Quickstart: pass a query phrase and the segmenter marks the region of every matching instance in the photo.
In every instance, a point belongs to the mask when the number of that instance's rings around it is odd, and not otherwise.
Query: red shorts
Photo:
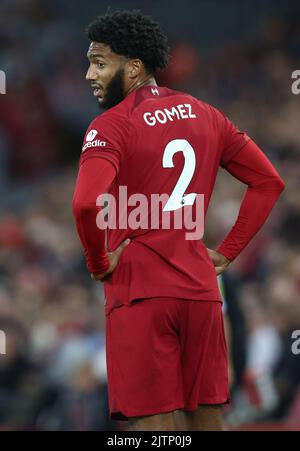
[[[221,303],[213,301],[198,301],[167,298],[154,298],[135,302],[129,306],[122,306],[111,311],[107,317],[106,330],[107,362],[110,415],[115,419],[125,419],[129,417],[152,415],[180,409],[190,411],[196,410],[199,404],[224,404],[229,400],[227,357]]]

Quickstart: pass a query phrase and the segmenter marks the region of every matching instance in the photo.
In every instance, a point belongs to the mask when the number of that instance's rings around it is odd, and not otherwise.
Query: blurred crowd
[[[107,409],[104,314],[103,286],[91,282],[74,227],[72,215],[72,199],[82,138],[88,123],[99,113],[84,77],[87,66],[85,55],[87,43],[75,17],[71,21],[58,2],[41,2],[34,0],[2,0],[0,6],[0,67],[7,75],[7,94],[0,97],[0,329],[6,332],[6,355],[0,355],[0,429],[67,430],[109,430],[120,426],[109,421]],[[300,97],[291,93],[292,72],[300,67],[300,42],[299,13],[295,8],[294,15],[264,19],[256,33],[237,41],[223,40],[210,51],[200,48],[189,36],[172,35],[172,64],[159,77],[160,84],[186,91],[220,108],[242,129],[250,135],[272,160],[286,184],[286,189],[266,225],[226,274],[223,279],[230,333],[232,404],[226,411],[228,426],[234,428],[251,423],[271,423],[300,427],[300,356],[292,353],[292,331],[300,329],[300,136],[299,131]],[[244,187],[221,169],[208,216],[205,243],[210,246],[217,245],[231,226],[243,195]]]

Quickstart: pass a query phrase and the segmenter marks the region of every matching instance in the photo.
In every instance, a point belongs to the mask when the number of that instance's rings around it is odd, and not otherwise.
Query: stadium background
[[[300,356],[292,353],[292,330],[300,330],[300,201],[300,136],[299,131],[300,97],[291,93],[292,72],[300,68],[300,4],[296,1],[220,0],[198,1],[132,1],[0,0],[0,67],[7,75],[7,94],[0,96],[0,329],[7,334],[7,355],[0,355],[0,429],[5,430],[84,430],[120,427],[109,422],[107,413],[102,286],[91,283],[74,228],[71,203],[83,135],[91,119],[98,114],[98,107],[84,78],[87,67],[86,53],[88,42],[83,33],[84,28],[95,15],[104,13],[109,8],[139,8],[155,17],[169,36],[172,48],[172,66],[160,76],[160,84],[189,92],[221,109],[262,147],[278,169],[286,184],[286,189],[267,224],[243,254],[231,267],[224,278],[228,319],[231,326],[232,386],[232,403],[225,413],[228,427],[234,429],[300,429]],[[207,225],[206,244],[213,246],[220,241],[232,223],[243,194],[243,187],[221,169],[211,205]]]

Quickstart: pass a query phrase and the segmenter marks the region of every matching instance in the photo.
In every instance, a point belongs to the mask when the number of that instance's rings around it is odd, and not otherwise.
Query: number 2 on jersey
[[[183,152],[184,160],[184,166],[181,174],[168,201],[164,206],[163,211],[173,211],[181,208],[187,205],[193,205],[196,198],[196,193],[184,194],[187,188],[190,183],[195,171],[196,164],[195,151],[188,141],[184,139],[176,139],[169,142],[165,148],[163,156],[163,168],[170,168],[174,167],[173,160],[173,156],[178,152]]]

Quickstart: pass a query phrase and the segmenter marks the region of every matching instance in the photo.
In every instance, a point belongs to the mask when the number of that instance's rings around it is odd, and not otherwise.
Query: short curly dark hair
[[[160,28],[159,24],[153,21],[151,17],[143,15],[140,10],[135,10],[129,11],[125,10],[119,11],[100,16],[87,27],[86,32],[90,40],[95,42],[107,44],[117,54],[130,58],[139,58],[143,63],[147,72],[152,73],[159,69],[164,69],[169,63],[170,51],[167,38]]]

